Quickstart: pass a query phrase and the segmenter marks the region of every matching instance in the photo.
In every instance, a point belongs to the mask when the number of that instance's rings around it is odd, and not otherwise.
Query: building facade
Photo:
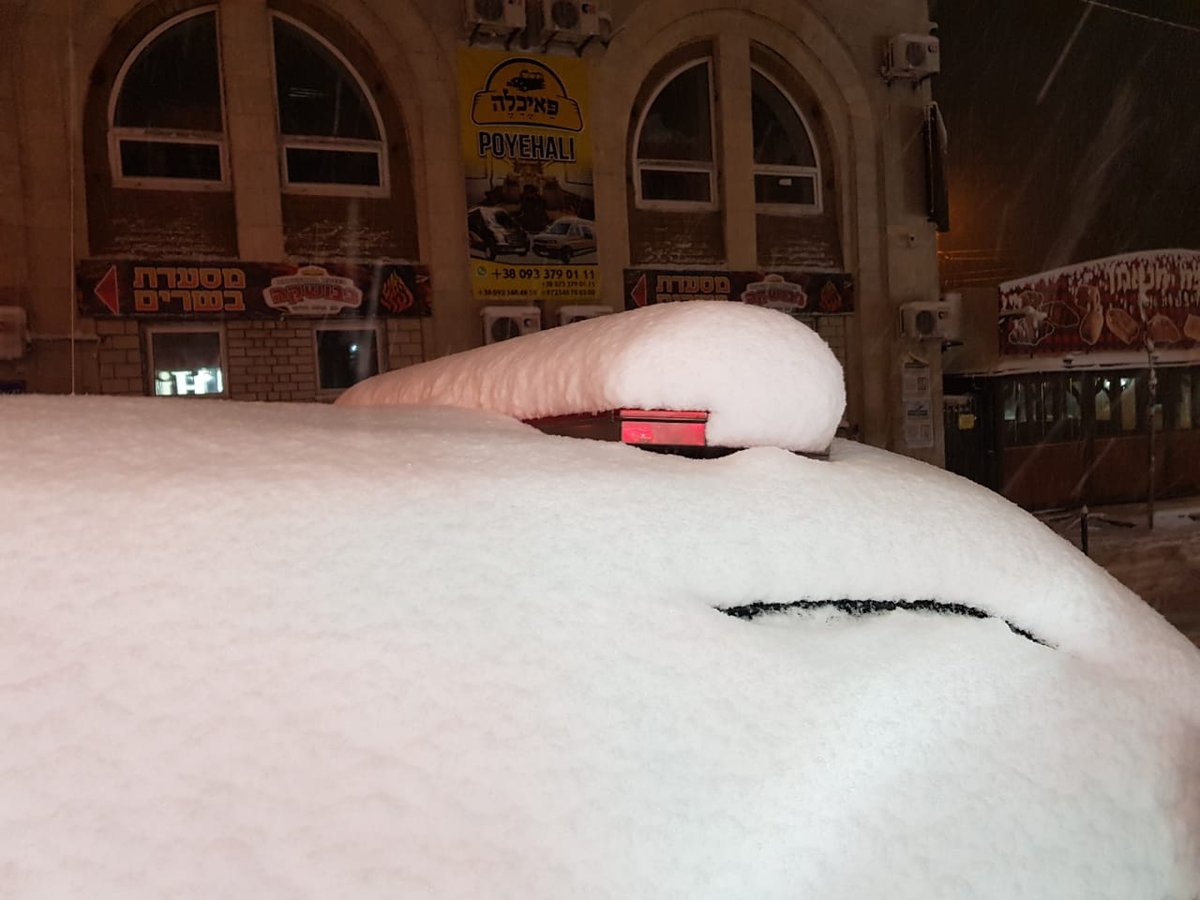
[[[966,313],[962,344],[945,355],[945,401],[946,465],[1031,509],[1075,508],[1200,494],[1200,251],[1164,249],[1106,257],[1003,282],[994,288],[962,287]]]
[[[938,297],[937,261],[927,185],[929,80],[880,72],[894,37],[930,33],[926,0],[763,0],[751,6],[737,0],[311,0],[107,0],[98,3],[0,1],[0,19],[13,51],[0,66],[0,211],[0,301],[11,349],[0,353],[0,381],[8,391],[217,396],[241,400],[326,401],[361,377],[584,316],[666,300],[722,299],[777,306],[810,323],[832,346],[847,370],[847,428],[871,443],[939,462],[943,451],[940,344],[904,336],[899,308]]]

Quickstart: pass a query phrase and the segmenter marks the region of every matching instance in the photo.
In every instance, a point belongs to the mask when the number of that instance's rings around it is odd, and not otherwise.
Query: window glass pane
[[[126,177],[191,179],[217,182],[221,181],[221,170],[220,153],[218,146],[211,144],[196,144],[156,141],[140,141],[121,139],[120,144],[121,173]]]
[[[761,204],[780,204],[815,205],[815,180],[812,176],[800,175],[785,175],[755,174],[755,202]]]
[[[767,78],[757,71],[752,71],[752,116],[755,164],[762,165],[816,167],[816,157],[807,132],[795,108],[782,92]]]
[[[295,184],[339,184],[375,186],[380,185],[379,156],[373,152],[364,152],[288,147],[286,151],[288,182]]]
[[[221,116],[219,70],[215,21],[215,13],[208,12],[184,19],[155,38],[140,54],[127,71],[115,109],[114,124],[118,126],[217,132],[223,131]]]
[[[711,133],[711,108],[709,92],[708,62],[693,66],[680,73],[661,90],[647,114],[642,127],[637,150],[638,159],[646,159],[709,162],[713,160]]]
[[[1120,391],[1118,405],[1119,413],[1118,417],[1120,430],[1125,433],[1138,431],[1137,377],[1124,376],[1117,379]]]
[[[320,42],[304,31],[280,19],[274,18],[274,37],[276,81],[281,133],[288,135],[338,137],[354,139],[379,140],[379,134],[373,113],[356,80],[340,61]]]
[[[378,360],[376,348],[376,332],[372,329],[324,329],[316,332],[320,389],[324,390],[348,388],[359,381],[378,373]]]
[[[1190,407],[1195,425],[1200,428],[1200,368],[1193,368],[1189,370],[1190,379],[1191,397]]]
[[[641,173],[641,189],[643,199],[706,202],[711,201],[711,181],[709,172],[664,170],[660,169],[643,169]]]
[[[1077,440],[1082,437],[1082,411],[1080,403],[1080,398],[1082,394],[1082,386],[1081,379],[1077,376],[1067,378],[1064,383],[1065,388],[1062,441]]]
[[[1198,392],[1193,392],[1193,383],[1200,387],[1200,370],[1181,370],[1175,381],[1175,390],[1173,399],[1174,415],[1174,427],[1181,429],[1190,429],[1197,426],[1196,418],[1200,413],[1200,409],[1193,405],[1196,401]]]
[[[151,334],[151,351],[153,362],[153,392],[159,396],[197,396],[223,393],[225,389],[219,332],[155,332]]]

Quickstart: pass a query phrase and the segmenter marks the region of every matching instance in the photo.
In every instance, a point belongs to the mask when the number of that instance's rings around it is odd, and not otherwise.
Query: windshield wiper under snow
[[[921,600],[863,600],[839,599],[835,600],[803,600],[780,603],[757,602],[731,607],[716,607],[719,611],[731,616],[747,620],[752,620],[763,615],[798,610],[836,609],[852,616],[874,615],[898,610],[932,612],[980,619],[999,618],[977,608],[957,603],[945,603],[929,599]],[[1040,645],[1053,648],[1053,645],[1005,619],[1000,619],[1015,634]]]

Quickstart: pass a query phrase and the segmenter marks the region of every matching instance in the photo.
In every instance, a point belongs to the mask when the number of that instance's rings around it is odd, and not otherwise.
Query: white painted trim
[[[226,108],[221,50],[219,9],[215,4],[189,10],[166,20],[145,35],[124,59],[109,94],[106,124],[110,170],[114,187],[129,189],[227,191],[231,190],[226,119]],[[164,129],[117,126],[114,121],[117,104],[130,68],[145,50],[160,36],[183,21],[207,13],[213,13],[216,42],[219,113],[223,130],[219,132],[189,132]],[[148,142],[214,144],[219,147],[221,174],[220,181],[182,178],[164,178],[126,177],[121,168],[119,143],[122,138]]]
[[[655,210],[684,211],[712,211],[720,208],[717,182],[718,168],[716,160],[717,150],[717,133],[714,79],[714,60],[712,55],[704,55],[680,65],[662,77],[640,112],[632,143],[632,165],[634,173],[635,208]],[[639,151],[643,128],[649,112],[654,106],[661,92],[679,76],[685,72],[700,65],[706,66],[710,128],[710,158],[707,162],[695,160],[680,160],[668,161],[639,158]],[[710,183],[710,201],[696,201],[648,199],[642,197],[641,177],[643,168],[708,173]]]
[[[337,396],[349,388],[326,388],[321,385],[321,374],[319,350],[319,333],[323,331],[373,331],[375,335],[376,361],[377,371],[381,373],[388,371],[386,365],[387,359],[386,355],[387,333],[383,320],[376,318],[348,319],[326,320],[314,323],[312,334],[314,377],[317,386],[316,396],[324,399]]]
[[[795,100],[776,79],[760,66],[752,63],[751,70],[765,79],[780,93],[793,109],[806,132],[816,165],[815,167],[795,166],[754,165],[754,175],[809,177],[814,179],[814,204],[755,203],[756,211],[773,215],[805,216],[820,215],[823,211],[823,189],[819,148],[812,129]]]
[[[382,115],[371,91],[359,72],[339,50],[315,30],[300,20],[272,9],[270,13],[271,20],[278,19],[303,32],[326,49],[354,80],[367,103],[373,117],[379,137],[378,142],[314,135],[287,135],[282,132],[275,53],[274,24],[272,20],[269,54],[272,74],[275,82],[275,99],[277,131],[279,135],[279,156],[281,189],[284,193],[335,196],[387,198],[391,192],[387,134]],[[286,151],[287,147],[309,147],[321,149],[361,152],[374,149],[378,156],[380,183],[375,186],[331,184],[292,183],[288,177]]]
[[[143,324],[141,330],[145,338],[146,357],[147,361],[146,377],[147,381],[146,388],[148,396],[157,397],[154,391],[155,381],[155,371],[153,337],[156,333],[216,333],[219,338],[220,368],[223,378],[223,388],[221,392],[186,397],[185,399],[227,399],[230,395],[230,377],[225,324],[221,322],[211,323],[185,323]]]
[[[717,194],[716,165],[705,166],[701,164],[684,162],[646,159],[636,161],[636,181],[635,186],[638,208],[650,210],[703,211],[713,211],[720,208]],[[646,198],[641,196],[641,185],[642,173],[647,170],[654,171],[674,171],[707,174],[709,182],[709,201],[700,201],[671,200],[655,198]]]
[[[225,140],[215,137],[210,132],[176,132],[147,129],[109,127],[108,136],[109,153],[113,171],[114,187],[130,189],[201,191],[229,191],[232,185],[229,177],[228,146]],[[176,143],[194,145],[214,145],[218,150],[221,179],[215,180],[184,178],[127,176],[121,173],[120,143],[125,140],[150,143]]]
[[[343,139],[315,138],[280,137],[281,190],[287,193],[381,198],[390,196],[390,191],[387,182],[387,162],[381,145],[377,142],[351,141]],[[373,154],[377,159],[377,167],[382,183],[378,185],[359,185],[340,183],[291,182],[288,174],[287,153],[288,149],[308,149],[367,154]]]

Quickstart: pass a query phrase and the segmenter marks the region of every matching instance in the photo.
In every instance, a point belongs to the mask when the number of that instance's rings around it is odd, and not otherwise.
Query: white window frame
[[[107,119],[108,131],[107,135],[110,169],[114,187],[134,189],[195,191],[230,191],[232,187],[229,169],[226,110],[220,36],[221,32],[220,12],[215,4],[189,10],[165,20],[149,32],[127,55],[119,70],[109,97]],[[116,126],[115,119],[117,104],[130,68],[155,39],[184,20],[208,13],[213,13],[217,39],[217,72],[222,132],[214,132]],[[125,176],[122,169],[120,147],[122,139],[143,142],[217,145],[219,151],[221,180],[161,177]]]
[[[303,22],[287,14],[272,10],[270,14],[272,21],[270,45],[269,49],[279,148],[279,158],[281,189],[284,193],[346,197],[387,198],[391,193],[387,148],[387,135],[382,116],[374,97],[359,72],[341,52],[320,34]],[[379,140],[375,141],[314,135],[285,135],[282,130],[275,51],[274,19],[278,19],[305,33],[329,52],[354,79],[367,103],[375,122]],[[288,175],[287,152],[288,148],[357,152],[374,152],[378,159],[379,185],[292,183]]]
[[[228,399],[230,395],[230,378],[225,323],[210,323],[149,324],[142,327],[145,340],[147,367],[148,396],[159,397],[155,392],[156,376],[156,367],[154,359],[154,346],[153,335],[161,333],[217,333],[219,338],[220,368],[223,375],[223,391],[196,395],[171,395],[190,400]]]
[[[375,332],[376,365],[379,373],[387,372],[385,350],[387,338],[387,330],[383,319],[347,319],[327,320],[314,324],[312,331],[314,372],[318,397],[335,397],[350,388],[326,388],[321,385],[320,351],[319,334],[325,331],[371,331]]]
[[[762,67],[751,63],[751,70],[762,77],[775,87],[790,105],[804,128],[817,163],[816,167],[804,166],[754,165],[753,170],[754,176],[796,177],[811,178],[814,184],[814,204],[767,203],[755,203],[756,212],[773,215],[796,216],[810,216],[823,214],[823,199],[819,147],[811,127],[792,95]],[[751,129],[753,124],[751,116]]]
[[[673,69],[661,79],[640,113],[632,145],[635,199],[635,207],[640,209],[674,211],[713,211],[719,209],[717,152],[718,153],[714,82],[714,59],[710,54],[689,61]],[[643,128],[647,117],[662,91],[680,75],[699,65],[706,66],[710,125],[710,147],[713,159],[707,163],[673,160],[642,159],[638,154]],[[707,174],[709,181],[709,201],[703,201],[644,198],[642,194],[642,175],[644,170],[685,172]]]

